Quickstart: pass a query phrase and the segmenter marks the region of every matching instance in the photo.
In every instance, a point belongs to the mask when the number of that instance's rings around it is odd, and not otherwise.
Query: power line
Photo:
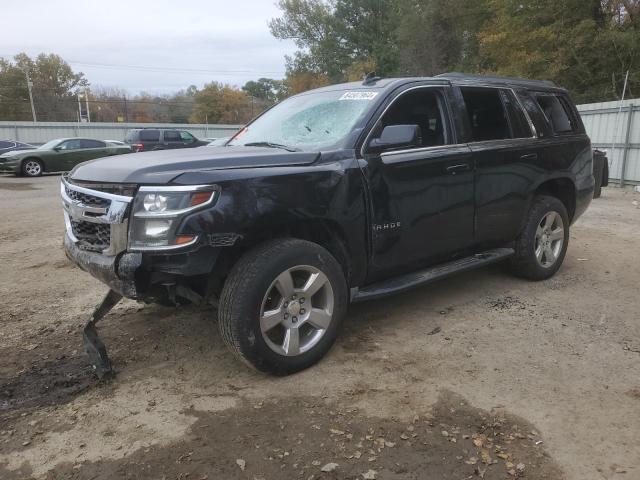
[[[240,74],[261,75],[266,74],[283,75],[287,72],[281,70],[277,71],[234,70],[216,69],[204,69],[182,68],[156,66],[101,63],[81,61],[77,60],[65,60],[69,64],[99,68],[158,72],[189,73],[215,74],[218,75],[235,75]],[[16,55],[4,54],[0,54],[1,57],[10,59]]]

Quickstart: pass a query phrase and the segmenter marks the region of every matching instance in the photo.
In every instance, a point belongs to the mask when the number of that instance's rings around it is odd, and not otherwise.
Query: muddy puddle
[[[98,381],[83,354],[34,364],[27,369],[10,378],[0,380],[0,415],[14,409],[24,409],[66,403]]]
[[[444,392],[431,411],[416,413],[412,420],[404,421],[366,416],[356,408],[311,398],[284,398],[252,403],[241,402],[239,407],[214,413],[197,411],[185,404],[185,410],[199,418],[180,441],[163,446],[144,446],[128,456],[118,459],[83,462],[81,451],[76,462],[59,464],[46,475],[51,479],[83,478],[100,479],[122,478],[177,479],[358,479],[449,479],[482,478],[489,480],[511,478],[562,479],[562,473],[547,453],[539,433],[526,421],[499,411],[488,412],[470,406],[462,397]],[[11,472],[0,467],[0,476],[6,480],[30,475],[28,467]],[[152,403],[150,408],[163,409],[162,404]]]

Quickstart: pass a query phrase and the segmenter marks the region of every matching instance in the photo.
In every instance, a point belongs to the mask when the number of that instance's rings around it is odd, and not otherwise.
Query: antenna
[[[371,72],[366,74],[363,78],[363,80],[362,84],[364,85],[368,85],[375,84],[379,79],[380,81],[382,77],[376,76],[375,72]]]

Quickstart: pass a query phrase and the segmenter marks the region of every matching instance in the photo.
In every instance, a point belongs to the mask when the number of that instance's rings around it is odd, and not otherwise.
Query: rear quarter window
[[[547,121],[552,130],[555,135],[569,134],[579,131],[578,127],[568,105],[565,100],[556,95],[550,94],[538,94],[535,98]]]
[[[139,139],[142,141],[159,141],[160,139],[160,131],[158,130],[141,130],[139,134]]]

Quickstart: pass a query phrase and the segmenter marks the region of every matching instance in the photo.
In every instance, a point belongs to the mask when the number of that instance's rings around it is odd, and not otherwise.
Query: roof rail
[[[363,85],[370,85],[375,84],[379,79],[380,81],[382,77],[376,76],[375,72],[371,72],[366,74],[363,78],[362,86]]]
[[[510,77],[489,75],[469,74],[458,72],[448,72],[437,75],[436,77],[442,77],[463,80],[467,79],[472,81],[477,80],[485,80],[497,82],[514,83],[533,85],[543,85],[549,87],[559,87],[556,83],[550,80],[534,80],[515,77]]]

